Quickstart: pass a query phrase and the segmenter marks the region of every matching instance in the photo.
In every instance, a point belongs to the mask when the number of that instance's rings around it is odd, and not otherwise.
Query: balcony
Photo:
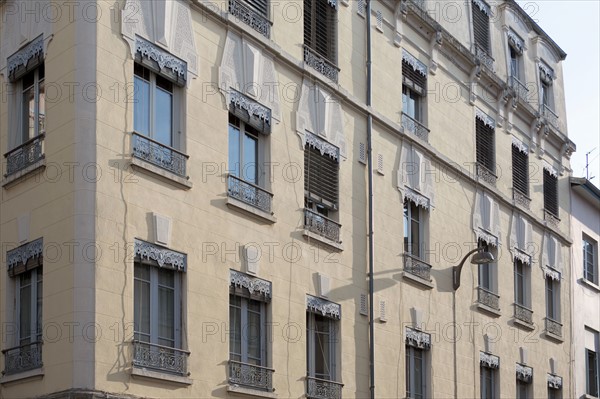
[[[304,45],[304,62],[309,66],[328,78],[337,83],[338,79],[339,69],[336,65],[319,54],[308,46]]]
[[[556,338],[562,339],[562,325],[561,323],[557,321],[547,317],[546,319],[545,317],[545,331],[547,334],[551,334],[551,336],[558,337]]]
[[[528,325],[533,325],[533,311],[523,305],[515,303],[514,306],[514,318],[519,321],[526,323]]]
[[[320,379],[312,377],[307,377],[307,391],[306,396],[310,399],[342,399],[342,392],[343,384],[337,382]]]
[[[133,340],[133,347],[134,351],[133,358],[133,367],[148,369],[158,372],[183,376],[188,376],[187,365],[187,359],[190,353],[184,350],[162,346],[161,345]]]
[[[493,172],[483,165],[478,163],[476,165],[476,169],[477,177],[489,184],[495,187],[496,185],[497,177]]]
[[[272,202],[273,194],[265,190],[254,184],[241,179],[236,176],[230,174],[228,177],[228,196],[238,200],[268,214],[272,214]]]
[[[560,130],[559,118],[557,114],[549,107],[546,104],[542,104],[542,115],[548,124],[549,124],[557,130]]]
[[[416,277],[426,283],[431,283],[431,270],[432,266],[417,257],[407,253],[404,253],[403,256],[404,265],[403,269],[406,277],[406,273],[408,275]]]
[[[521,206],[525,208],[526,209],[530,209],[531,198],[528,197],[528,196],[517,189],[513,187],[513,199],[515,203],[516,204]]]
[[[338,223],[314,211],[304,208],[304,228],[309,231],[323,237],[336,243],[340,243],[340,236],[341,224]]]
[[[40,161],[44,158],[44,149],[43,143],[45,134],[43,133],[29,140],[10,151],[5,154],[4,156],[7,162],[7,169],[5,177],[8,177],[33,165]]]
[[[499,295],[496,294],[482,287],[478,287],[478,303],[485,306],[497,311],[499,310]]]
[[[529,91],[527,87],[520,81],[515,76],[511,76],[509,82],[511,88],[514,92],[517,98],[526,103],[528,102],[528,97]]]
[[[491,71],[495,70],[494,69],[494,59],[489,55],[487,51],[480,46],[479,45],[475,45],[475,55],[477,59],[481,62],[481,64],[488,68]]]
[[[544,210],[544,219],[547,223],[548,224],[556,228],[558,228],[559,225],[561,220],[555,215],[551,212],[547,210]]]
[[[42,342],[39,341],[4,350],[2,352],[5,358],[5,367],[3,373],[5,375],[11,375],[23,372],[40,368],[43,366],[42,359]]]
[[[422,140],[428,143],[428,137],[430,130],[426,127],[420,122],[415,119],[404,113],[403,112],[401,121],[403,129],[411,133]]]
[[[244,363],[231,360],[229,362],[229,383],[253,389],[270,392],[273,392],[272,382],[274,370],[269,368]]]
[[[270,31],[272,23],[268,20],[266,16],[254,10],[250,7],[240,0],[229,0],[229,13],[238,20],[244,23],[267,38],[270,38]]]
[[[136,132],[132,132],[132,156],[183,178],[186,178],[186,164],[189,156],[173,148],[163,144]]]

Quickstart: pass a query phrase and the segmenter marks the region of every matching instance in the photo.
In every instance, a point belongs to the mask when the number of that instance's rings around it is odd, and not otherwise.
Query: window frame
[[[172,349],[183,350],[183,331],[182,327],[183,317],[183,295],[182,290],[184,273],[170,268],[160,267],[153,261],[148,261],[136,257],[134,261],[134,296],[133,300],[134,312],[134,336],[136,341],[157,345],[166,346],[159,343],[160,337],[158,332],[159,328],[159,310],[160,306],[159,285],[159,279],[158,272],[165,271],[172,273],[174,282],[173,291],[173,327],[174,345]],[[138,299],[135,281],[143,281],[135,275],[135,269],[140,266],[147,267],[149,271],[149,283],[150,287],[149,294],[149,326],[150,330],[149,334],[139,332],[138,321],[136,315],[136,311]],[[140,334],[150,337],[148,341],[144,341],[140,338]]]
[[[337,359],[338,347],[338,325],[339,321],[320,314],[308,311],[307,314],[307,376],[313,378],[336,382],[338,381],[337,374],[338,370]],[[325,375],[317,376],[316,369],[316,338],[316,328],[317,319],[321,319],[328,323],[329,349],[329,359],[327,360],[329,371],[329,377],[324,379]]]
[[[179,83],[167,75],[157,72],[147,64],[150,61],[139,59],[139,55],[134,62],[133,81],[132,89],[133,113],[133,130],[142,136],[147,137],[165,146],[179,151],[183,151],[183,141],[181,135],[184,118],[183,96],[184,90]],[[170,143],[166,143],[162,141],[157,137],[156,102],[156,93],[158,89],[171,94],[171,120]],[[148,113],[147,118],[148,130],[147,134],[137,129],[136,128],[136,107],[140,102],[140,98],[137,97],[139,90],[137,83],[138,79],[143,81],[148,84],[148,97],[147,101]],[[148,73],[148,79],[136,73],[138,67],[143,68],[143,72]],[[170,84],[170,92],[163,88],[156,82],[161,82]]]
[[[269,153],[268,142],[268,136],[259,132],[256,128],[240,119],[240,118],[230,113],[228,123],[228,173],[244,181],[255,185],[264,189],[268,189],[265,184],[270,180],[266,177],[267,170],[261,166],[267,164],[267,154]],[[254,158],[255,158],[253,170],[255,177],[254,181],[248,179],[244,172],[253,162],[248,162],[245,159],[245,140],[247,136],[256,143],[256,148],[254,152]],[[231,137],[232,129],[237,131],[238,135],[237,152],[237,160],[232,163],[232,146]]]
[[[405,348],[406,353],[405,356],[406,360],[405,367],[406,398],[422,399],[427,397],[427,351],[421,348],[417,348],[412,345],[406,345]],[[421,361],[420,374],[421,381],[420,388],[416,383],[418,374],[416,368],[417,354],[421,355],[420,360]]]
[[[522,55],[511,45],[509,45],[509,63],[510,67],[509,72],[509,76],[514,78],[521,82],[522,82]]]
[[[45,133],[45,118],[46,114],[45,93],[45,64],[42,62],[31,70],[26,73],[17,80],[16,85],[18,88],[17,102],[18,106],[18,135],[15,148]],[[29,135],[30,129],[29,124],[26,129],[25,123],[26,115],[30,114],[26,111],[25,96],[25,92],[32,88],[34,96],[33,100],[34,110],[33,131],[33,135]],[[25,80],[32,75],[34,80],[30,86],[25,87]],[[42,114],[44,118],[44,130],[40,130],[40,120]],[[44,75],[40,78],[40,74]]]
[[[554,216],[558,218],[559,216],[559,211],[560,207],[558,194],[558,177],[551,174],[548,170],[544,168],[543,173],[543,190],[544,210]]]
[[[486,290],[492,293],[496,294],[498,293],[497,282],[497,267],[495,267],[490,263],[478,264],[478,287]],[[482,247],[487,252],[491,252],[494,256],[495,259],[497,259],[497,249],[495,246],[491,245],[486,242],[479,240],[478,247]],[[486,279],[482,279],[482,274],[487,274],[487,286],[481,282]]]
[[[586,393],[594,397],[599,397],[600,393],[600,374],[599,370],[600,366],[598,353],[588,348],[585,348],[586,357]],[[590,361],[590,354],[592,357],[592,361]],[[596,338],[597,340],[597,333]]]
[[[267,330],[267,303],[258,299],[248,297],[237,292],[235,288],[230,287],[230,298],[229,302],[230,316],[230,330],[233,331],[234,327],[231,310],[234,306],[232,303],[232,298],[240,298],[240,318],[239,322],[240,332],[240,354],[232,353],[232,341],[233,333],[230,331],[229,356],[229,360],[237,361],[246,364],[254,365],[262,367],[267,367],[268,363]],[[250,336],[248,332],[250,327],[248,320],[249,308],[250,301],[258,302],[259,306],[260,326],[260,353],[259,364],[250,363],[249,346]],[[232,358],[239,356],[239,360]]]
[[[530,309],[530,267],[520,260],[515,258],[513,262],[514,266],[514,300],[516,304]],[[519,287],[522,292],[521,294],[523,300],[519,301]],[[518,270],[519,264],[522,270],[520,274]],[[521,278],[521,285],[519,285],[519,275]]]
[[[496,140],[495,128],[487,125],[483,120],[476,116],[475,121],[475,137],[476,163],[482,166],[494,174],[496,173],[496,153],[495,138]],[[486,135],[490,135],[490,137],[486,137]]]
[[[514,145],[512,145],[512,187],[520,193],[528,197],[529,195],[529,154],[525,153],[518,148]],[[525,190],[522,190],[522,186],[524,186]],[[524,167],[524,170],[519,169]]]
[[[497,381],[497,369],[491,367],[487,367],[484,365],[480,365],[480,399],[493,399],[496,397]],[[488,388],[488,380],[489,380],[491,387]]]
[[[541,104],[549,109],[554,112],[554,96],[553,85],[540,80],[540,98],[539,100]]]
[[[561,321],[560,292],[560,283],[549,276],[545,276],[545,287],[546,309],[546,317],[552,320],[559,322]]]
[[[530,393],[531,387],[531,383],[529,382],[523,381],[517,378],[516,381],[516,399],[528,399],[531,397]]]
[[[405,198],[403,206],[403,221],[404,229],[403,227],[404,239],[403,243],[404,249],[404,253],[408,254],[421,260],[423,260],[424,250],[424,241],[425,217],[425,213],[421,207],[416,205],[411,201]],[[412,240],[413,232],[413,221],[417,223],[418,229],[417,235],[419,240],[416,253],[415,252]],[[416,209],[417,218],[416,220],[412,217]]]
[[[471,17],[473,25],[473,42],[475,46],[480,48],[487,53],[485,54],[491,55],[491,40],[490,17],[475,4],[475,1],[471,1]],[[486,43],[481,42],[481,38],[482,34],[487,39]],[[484,31],[478,31],[478,27],[480,29],[484,29]],[[476,20],[476,15],[477,15],[479,20]],[[489,8],[489,6],[485,5]]]
[[[337,65],[338,54],[338,41],[337,37],[338,31],[338,23],[337,6],[333,6],[326,0],[304,0],[303,7],[303,21],[304,25],[303,30],[303,41],[304,45],[320,56],[334,65]],[[320,41],[328,43],[326,52],[319,48],[317,27],[319,24],[327,26],[326,35],[328,36]],[[326,13],[319,13],[319,6],[321,11],[326,8]],[[307,27],[307,18],[309,21],[309,27]],[[307,36],[309,36],[309,43],[307,43]],[[306,6],[310,3],[310,7]],[[320,20],[318,18],[325,18]]]
[[[15,282],[15,319],[18,323],[16,343],[20,346],[42,341],[43,337],[43,266],[39,266],[14,276]],[[30,326],[30,330],[27,336],[23,336],[23,332],[21,328],[23,312],[22,306],[21,290],[23,289],[22,280],[25,275],[30,275],[30,281],[29,285],[31,289],[29,301],[30,301],[30,318],[29,322]],[[39,290],[41,282],[41,290]]]
[[[583,278],[591,283],[598,284],[598,246],[597,242],[583,232],[582,236],[583,252]],[[591,248],[591,254],[590,251],[586,251],[586,247]],[[591,255],[591,260],[589,259],[590,254]],[[587,278],[591,276],[591,279]]]
[[[304,148],[304,181],[305,203],[305,208],[318,213],[328,218],[333,219],[337,213],[339,201],[340,173],[340,169],[339,154],[337,159],[333,160],[333,158],[326,154],[322,154],[319,150],[311,145],[307,142]],[[324,198],[320,188],[311,187],[310,170],[313,168],[320,170],[324,165],[319,165],[313,164],[319,161],[311,161],[315,155],[326,159],[321,163],[326,163],[328,167],[332,168],[330,181],[335,184],[335,202],[331,202],[330,199]],[[326,160],[331,157],[333,161]],[[323,175],[319,171],[319,176]]]

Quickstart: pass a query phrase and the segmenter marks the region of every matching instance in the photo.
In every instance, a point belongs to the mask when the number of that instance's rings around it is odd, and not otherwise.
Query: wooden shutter
[[[544,168],[543,182],[544,198],[544,209],[553,215],[558,217],[558,196],[557,177],[554,176]]]
[[[268,16],[268,0],[244,0],[244,1],[251,9],[255,11],[259,14],[267,18]]]
[[[337,160],[327,155],[322,155],[319,150],[306,144],[304,158],[304,167],[305,171],[304,176],[305,190],[311,198],[322,201],[325,201],[337,207],[338,197],[338,178],[339,166]]]
[[[327,0],[304,0],[304,44],[334,64],[336,63],[336,50],[337,46],[336,35],[337,13],[335,8],[328,4]]]
[[[528,186],[528,155],[519,150],[516,146],[512,145],[512,166],[513,188],[517,190],[521,193],[527,196],[529,195]]]
[[[476,117],[476,159],[478,164],[482,165],[492,172],[495,172],[495,162],[494,133],[494,129],[486,124],[480,119]]]
[[[414,69],[409,63],[404,60],[402,62],[402,68],[403,84],[415,91],[420,95],[423,96],[427,88],[426,83],[426,77],[419,72]]]
[[[474,38],[475,44],[480,47],[488,53],[490,52],[489,46],[490,42],[489,22],[489,18],[487,14],[483,11],[476,5],[472,3],[472,12],[473,22]]]

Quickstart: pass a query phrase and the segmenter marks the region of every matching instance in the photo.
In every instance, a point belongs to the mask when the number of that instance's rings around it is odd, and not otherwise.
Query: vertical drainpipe
[[[371,30],[371,0],[366,0],[366,16],[367,38],[367,58],[366,62],[367,74],[367,81],[366,104],[368,109],[367,122],[367,126],[368,188],[368,245],[369,287],[369,347],[370,355],[369,359],[370,365],[370,398],[375,399],[375,375],[374,318],[374,268],[373,205],[373,177],[372,136],[372,115],[371,111],[372,79]]]

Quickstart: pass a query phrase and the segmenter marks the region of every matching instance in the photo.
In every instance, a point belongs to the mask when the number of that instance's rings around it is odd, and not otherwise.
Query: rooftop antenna
[[[594,148],[585,154],[586,160],[585,171],[586,169],[586,178],[589,182],[590,181],[596,177],[594,176],[590,177],[589,174],[589,168],[590,164],[589,157],[590,154],[598,148],[596,147]],[[595,158],[592,160],[593,161]]]

